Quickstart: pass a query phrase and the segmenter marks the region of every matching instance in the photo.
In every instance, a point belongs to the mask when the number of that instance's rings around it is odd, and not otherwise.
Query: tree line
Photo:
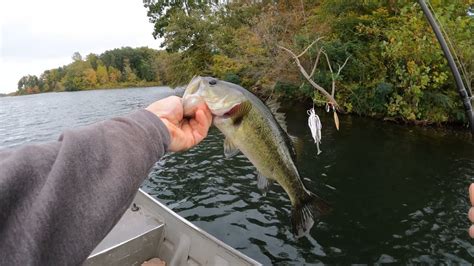
[[[345,112],[393,120],[427,124],[454,123],[466,123],[464,112],[451,74],[439,45],[419,6],[413,1],[306,0],[296,1],[261,0],[207,1],[180,0],[168,1],[144,0],[150,22],[154,24],[154,37],[162,39],[161,50],[124,48],[108,51],[100,55],[90,55],[83,59],[77,58],[70,65],[43,73],[39,78],[27,77],[19,82],[19,91],[26,91],[31,85],[41,83],[43,87],[38,86],[38,91],[73,90],[145,83],[150,83],[174,86],[186,84],[195,75],[209,75],[239,84],[255,93],[264,97],[274,95],[294,101],[309,100],[322,107],[328,102],[312,83],[328,88],[336,87],[335,100]],[[471,0],[452,1],[432,0],[430,3],[454,48],[468,88],[472,87],[474,80],[474,18],[469,15]],[[309,81],[300,71],[292,57],[281,46],[302,55],[298,58],[302,67],[312,73]],[[319,63],[313,72],[312,66],[318,59]],[[338,73],[338,69],[346,63],[344,69]],[[315,45],[311,45],[315,40],[319,40]]]
[[[160,85],[169,83],[166,71],[163,67],[162,63],[166,61],[166,52],[144,47],[138,48],[124,47],[106,51],[99,55],[92,53],[83,58],[77,51],[72,57],[73,62],[68,65],[45,71],[38,77],[34,75],[28,75],[23,77],[19,80],[17,94],[21,95],[45,92],[72,91],[107,88],[126,87],[147,86]]]

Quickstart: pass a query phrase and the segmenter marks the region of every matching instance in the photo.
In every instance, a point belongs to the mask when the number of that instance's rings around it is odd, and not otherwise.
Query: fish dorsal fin
[[[286,118],[284,113],[277,112],[280,107],[280,103],[276,100],[277,99],[271,98],[270,99],[266,101],[266,106],[269,108],[275,119],[280,125],[282,129],[286,132],[287,132]]]
[[[302,150],[303,152],[303,141],[299,138],[295,136],[288,134],[289,137],[293,145],[294,151],[292,154],[294,160],[298,159],[296,158],[301,158]]]
[[[238,154],[239,150],[228,137],[224,140],[224,154],[226,158],[230,158]]]
[[[280,103],[277,100],[273,98],[272,100],[272,98],[266,101],[267,108],[268,107],[269,108],[273,115],[276,121],[277,121],[288,136],[294,148],[290,149],[291,157],[295,160],[300,156],[303,149],[303,144],[301,140],[297,137],[293,136],[289,134],[288,133],[286,122],[286,117],[284,113],[277,112],[280,107]]]
[[[273,183],[272,180],[269,179],[264,176],[259,172],[257,172],[257,185],[258,189],[262,192],[263,196],[265,196],[267,192],[268,192],[271,185]]]
[[[277,113],[279,108],[280,108],[280,104],[277,100],[276,98],[269,98],[266,102],[267,107],[270,109],[273,114]]]

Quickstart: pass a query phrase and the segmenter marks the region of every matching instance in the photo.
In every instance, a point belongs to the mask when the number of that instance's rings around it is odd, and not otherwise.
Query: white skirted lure
[[[321,133],[322,125],[320,120],[318,116],[315,112],[314,107],[306,111],[309,116],[308,119],[308,125],[311,131],[312,136],[317,147],[318,155],[322,152],[321,151],[319,147],[319,145],[321,142],[321,137],[322,139]]]

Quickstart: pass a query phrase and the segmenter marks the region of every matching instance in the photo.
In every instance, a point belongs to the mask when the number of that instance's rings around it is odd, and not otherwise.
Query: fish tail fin
[[[307,195],[296,204],[292,206],[291,220],[293,233],[296,238],[300,238],[308,233],[314,224],[315,220],[318,220],[321,216],[326,214],[330,212],[331,208],[328,203],[314,193],[308,192],[307,191]]]

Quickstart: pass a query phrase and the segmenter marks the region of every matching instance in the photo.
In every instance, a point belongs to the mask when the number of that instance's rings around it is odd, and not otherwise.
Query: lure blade
[[[337,130],[339,130],[339,120],[338,116],[336,112],[334,112],[334,119],[335,125]]]

